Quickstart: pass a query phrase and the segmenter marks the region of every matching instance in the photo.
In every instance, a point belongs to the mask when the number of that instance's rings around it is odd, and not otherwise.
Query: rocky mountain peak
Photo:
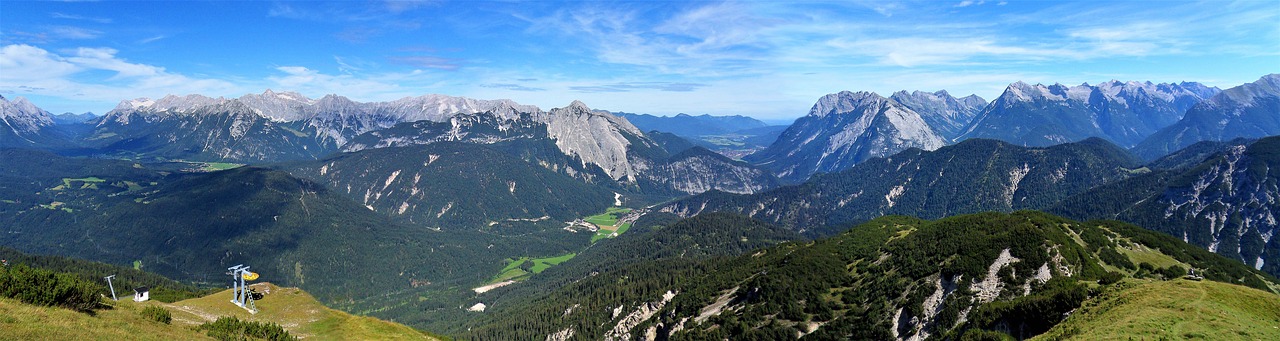
[[[810,111],[809,116],[821,117],[829,115],[847,113],[856,111],[861,108],[867,108],[882,105],[887,101],[887,99],[873,92],[861,91],[856,92],[842,91],[838,93],[826,95],[820,98]]]
[[[33,133],[38,131],[42,127],[53,125],[52,114],[38,107],[23,97],[17,97],[11,100],[0,97],[0,119],[7,123],[19,132],[28,133]]]
[[[590,108],[584,103],[578,100],[574,100],[570,105],[565,108],[570,109],[579,112],[591,112]]]

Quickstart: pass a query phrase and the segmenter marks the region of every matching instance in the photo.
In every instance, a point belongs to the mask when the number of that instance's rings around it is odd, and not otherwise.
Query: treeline
[[[84,312],[90,312],[103,307],[99,300],[103,287],[95,283],[83,280],[71,274],[59,273],[49,270],[29,267],[25,265],[0,266],[0,296],[17,299],[25,303],[43,306],[57,306]]]
[[[116,295],[127,296],[132,294],[132,289],[145,286],[150,289],[150,299],[170,303],[190,298],[204,296],[218,289],[201,287],[176,281],[160,275],[127,267],[67,257],[43,255],[30,255],[8,247],[0,247],[0,258],[12,265],[24,265],[73,276],[81,281],[101,286],[100,294],[109,295],[108,286],[104,278],[113,275],[111,286],[115,287]]]

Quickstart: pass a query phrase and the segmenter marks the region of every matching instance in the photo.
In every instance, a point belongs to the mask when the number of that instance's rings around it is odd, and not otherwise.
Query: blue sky
[[[507,98],[548,109],[581,100],[594,108],[656,114],[742,114],[770,120],[803,116],[819,96],[843,90],[870,90],[886,96],[897,90],[947,90],[954,95],[977,94],[991,101],[1011,82],[1080,84],[1118,79],[1163,82],[1195,81],[1226,88],[1280,71],[1280,4],[1273,0],[1229,2],[1119,1],[1032,2],[967,1],[851,1],[800,3],[787,1],[693,2],[512,2],[350,1],[326,3],[295,1],[46,2],[0,1],[0,96],[24,96],[51,112],[107,112],[123,99],[193,93],[232,97],[272,89],[297,91],[314,98],[333,92],[360,101],[380,101],[433,93],[486,99]]]

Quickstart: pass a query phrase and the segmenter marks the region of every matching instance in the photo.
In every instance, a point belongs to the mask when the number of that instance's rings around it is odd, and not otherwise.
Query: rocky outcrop
[[[668,291],[662,295],[661,301],[641,303],[635,310],[618,321],[616,325],[608,332],[604,335],[604,340],[608,341],[619,340],[632,340],[632,329],[644,322],[648,320],[674,298],[679,293]]]

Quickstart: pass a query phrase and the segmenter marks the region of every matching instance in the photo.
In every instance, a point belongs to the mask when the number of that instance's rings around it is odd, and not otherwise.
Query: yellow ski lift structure
[[[244,272],[242,276],[244,280],[252,281],[258,279],[260,275],[254,272]]]

